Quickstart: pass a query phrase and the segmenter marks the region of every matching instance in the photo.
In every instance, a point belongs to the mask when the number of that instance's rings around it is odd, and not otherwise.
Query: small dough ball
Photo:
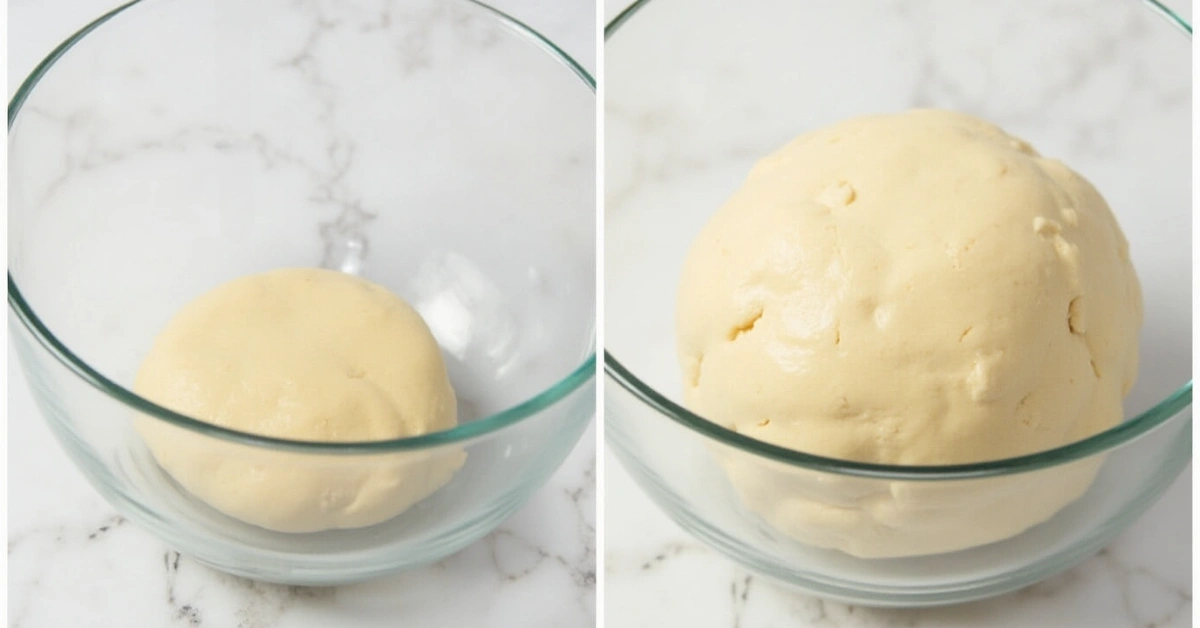
[[[181,309],[158,336],[136,376],[135,389],[139,394],[174,411],[224,427],[263,436],[318,442],[362,442],[416,436],[453,427],[456,423],[456,401],[437,342],[416,310],[384,288],[354,276],[322,269],[283,269],[236,279],[212,290]],[[159,464],[187,490],[224,513],[260,527],[289,533],[367,526],[392,518],[444,485],[464,461],[464,452],[457,448],[373,456],[311,455],[238,445],[180,428],[144,415],[135,424]]]
[[[1104,199],[1083,177],[986,121],[947,111],[917,110],[903,113],[855,118],[803,135],[756,165],[742,186],[701,231],[686,259],[678,295],[677,338],[686,405],[702,416],[751,437],[794,450],[848,460],[907,465],[937,465],[985,461],[1032,453],[1074,442],[1113,426],[1122,418],[1122,400],[1136,379],[1142,300],[1125,239]],[[957,522],[960,533],[906,546],[906,531],[922,527],[925,492],[873,487],[863,499],[847,504],[746,482],[777,482],[772,473],[740,473],[743,495],[758,495],[758,510],[794,535],[863,555],[901,555],[918,545],[956,549],[1010,536],[1048,517],[1085,490],[1094,473],[1061,475],[1075,480],[1048,495],[1039,487],[1038,508],[1012,513],[973,504],[973,515]],[[972,526],[981,512],[1001,518],[1006,525]],[[839,512],[799,520],[792,514],[826,507]],[[946,503],[928,508],[945,516]]]

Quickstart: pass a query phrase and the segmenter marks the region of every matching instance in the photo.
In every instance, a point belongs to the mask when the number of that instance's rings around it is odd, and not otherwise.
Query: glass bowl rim
[[[139,412],[191,431],[248,446],[303,453],[340,455],[385,453],[426,449],[477,439],[516,424],[555,404],[593,379],[596,371],[595,337],[593,332],[592,349],[586,358],[566,376],[529,399],[486,417],[460,424],[451,429],[411,437],[379,441],[355,442],[324,442],[292,440],[259,435],[215,425],[168,409],[142,397],[105,376],[75,354],[46,327],[25,299],[9,270],[8,277],[8,302],[10,311],[51,355],[71,372],[108,397]],[[10,133],[23,105],[41,80],[59,59],[95,29],[144,0],[131,0],[102,15],[78,30],[52,50],[23,81],[8,105],[8,128]],[[533,44],[570,71],[594,94],[597,85],[592,75],[560,47],[523,22],[479,0],[459,0],[481,10],[515,35]]]
[[[878,479],[901,480],[951,480],[990,477],[1027,472],[1056,466],[1112,450],[1145,434],[1168,421],[1191,404],[1193,380],[1188,381],[1149,409],[1100,433],[1059,447],[1021,456],[966,464],[915,466],[859,462],[804,453],[754,439],[707,420],[672,401],[636,376],[605,349],[604,368],[606,376],[638,400],[660,414],[690,430],[730,448],[790,466],[821,472]],[[1188,22],[1158,0],[1142,0],[1143,5],[1180,30],[1190,41],[1193,28]],[[652,0],[636,0],[615,16],[604,28],[605,42]]]

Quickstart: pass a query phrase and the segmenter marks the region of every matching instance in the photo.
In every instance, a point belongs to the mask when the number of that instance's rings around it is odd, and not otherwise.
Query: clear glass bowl
[[[595,103],[593,79],[563,52],[521,23],[471,1],[393,0],[367,8],[358,4],[173,0],[130,3],[80,30],[39,65],[9,104],[9,295],[11,336],[39,407],[71,459],[118,510],[177,549],[221,570],[257,579],[298,584],[329,584],[363,579],[437,560],[482,537],[516,509],[558,467],[594,415]],[[181,306],[220,283],[245,274],[296,266],[322,266],[362,275],[404,297],[425,316],[443,351],[459,400],[460,425],[451,430],[387,442],[329,444],[264,438],[216,427],[158,406],[130,392],[133,375],[157,332]],[[417,502],[400,515],[369,527],[297,534],[268,531],[223,514],[187,493],[157,466],[134,427],[139,418],[244,472],[382,481],[389,500]]]
[[[715,0],[649,0],[634,4],[606,27],[605,441],[639,484],[680,526],[746,567],[819,596],[867,605],[916,606],[956,602],[1008,592],[1066,569],[1100,549],[1151,505],[1186,465],[1191,453],[1191,122],[1190,26],[1161,6],[1077,0],[1038,4],[1037,9],[1013,2],[755,2],[752,6]],[[920,107],[957,109],[992,121],[1079,170],[1103,192],[1124,226],[1143,287],[1146,308],[1139,382],[1126,401],[1126,422],[1083,441],[1025,457],[950,467],[904,467],[856,463],[799,453],[747,438],[690,413],[680,405],[682,386],[673,346],[676,287],[687,248],[712,213],[738,186],[755,161],[806,130],[856,115]],[[1088,491],[1044,522],[1003,540],[966,549],[900,558],[861,558],[822,547],[844,522],[821,520],[821,513],[877,501],[928,509],[924,539],[912,534],[907,542],[928,542],[969,520],[999,538],[1015,532],[1001,514],[1042,508],[1059,491],[1082,484],[1099,469]]]

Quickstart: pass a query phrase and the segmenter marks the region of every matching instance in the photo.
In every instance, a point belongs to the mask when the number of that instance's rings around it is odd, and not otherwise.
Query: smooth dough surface
[[[375,441],[422,435],[456,425],[456,400],[437,343],[419,314],[399,297],[364,279],[327,269],[280,269],[239,278],[211,290],[180,310],[155,340],[135,379],[136,392],[172,410],[221,426],[255,434],[297,440],[331,442]],[[458,448],[366,457],[289,453],[231,444],[143,416],[135,424],[159,464],[183,487],[218,510],[249,523],[277,531],[302,532],[367,526],[390,519],[444,485],[464,461],[464,453]]]
[[[1122,419],[1122,400],[1135,381],[1143,302],[1126,241],[1107,204],[1091,184],[1060,162],[1040,156],[1029,144],[980,119],[944,110],[917,110],[848,120],[801,136],[757,164],[744,183],[702,230],[686,257],[677,303],[677,343],[688,408],[747,436],[795,450],[849,460],[908,465],[936,465],[994,460],[1050,449],[1102,431]],[[948,551],[1007,538],[1049,517],[1088,488],[1100,461],[1083,462],[1062,473],[955,486],[870,481],[794,471],[739,456],[725,460],[730,476],[747,505],[792,537],[862,556],[898,556]]]

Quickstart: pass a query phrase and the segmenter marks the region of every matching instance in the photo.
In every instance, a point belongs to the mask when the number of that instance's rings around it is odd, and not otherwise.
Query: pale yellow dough
[[[417,312],[390,292],[361,278],[322,269],[283,269],[233,280],[206,293],[180,310],[156,339],[136,376],[136,392],[177,412],[238,431],[293,440],[332,442],[375,441],[414,436],[451,428],[456,424],[456,400],[436,341]],[[462,450],[451,449],[365,457],[290,453],[232,444],[142,416],[135,425],[159,463],[183,487],[218,510],[249,523],[280,532],[303,532],[367,526],[392,518],[445,484],[465,460]]]
[[[687,255],[678,296],[677,337],[687,406],[705,417],[753,438],[803,452],[849,460],[910,465],[935,465],[1000,459],[1050,449],[1102,431],[1122,419],[1122,400],[1135,382],[1143,302],[1125,239],[1105,201],[1083,177],[988,123],[956,112],[919,110],[896,114],[855,118],[803,135],[757,164],[744,183],[703,229]],[[891,482],[806,473],[735,454],[723,459],[745,504],[784,532],[801,540],[861,556],[884,557],[951,551],[1009,537],[1051,516],[1088,489],[1100,461],[1090,460],[1057,472],[951,485]]]

